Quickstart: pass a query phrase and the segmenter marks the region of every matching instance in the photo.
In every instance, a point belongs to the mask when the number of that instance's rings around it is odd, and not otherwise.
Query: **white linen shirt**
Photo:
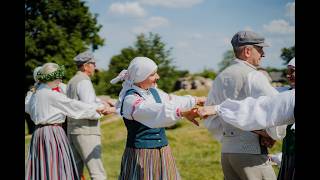
[[[221,117],[225,122],[229,123],[238,128],[248,131],[269,128],[267,127],[271,127],[288,124],[293,124],[295,121],[294,115],[295,97],[295,90],[288,90],[273,96],[260,96],[259,98],[255,98],[249,97],[243,100],[239,101],[228,99],[219,105],[216,106],[217,115]]]
[[[247,93],[250,97],[252,97],[256,98],[260,96],[270,96],[278,94],[278,91],[274,88],[271,85],[269,81],[265,75],[262,72],[258,71],[253,71],[249,73],[248,72],[247,78],[244,82],[244,87]],[[219,119],[214,119],[218,117],[219,116],[209,116],[208,118],[204,120],[205,125],[211,133],[217,140],[221,141],[222,139],[223,128],[221,123]],[[276,140],[280,140],[284,138],[286,133],[286,125],[282,125],[284,126],[273,127],[265,129],[269,136]],[[219,104],[223,102],[225,97],[216,96],[213,92],[213,88],[211,88],[206,102],[205,105],[215,105]],[[255,69],[257,68],[245,61],[237,59],[233,60],[239,63],[243,63]]]
[[[41,84],[37,89],[35,93],[33,93],[29,99],[25,98],[25,112],[27,112],[36,125],[41,124],[47,124],[62,123],[65,121],[65,117],[69,116],[76,119],[88,118],[87,119],[97,120],[101,116],[96,112],[97,106],[88,104],[68,98],[63,94],[52,90],[49,86],[45,84]]]
[[[191,108],[195,106],[196,102],[195,98],[189,95],[184,96],[170,95],[166,93],[159,89],[156,89],[161,99],[162,103],[156,103],[155,99],[149,90],[145,90],[133,85],[133,89],[135,89],[142,97],[136,94],[128,95],[124,98],[123,103],[123,117],[129,120],[135,120],[151,128],[156,128],[167,127],[173,125],[182,118],[179,112],[182,108]],[[117,112],[120,113],[121,103],[118,103],[117,108]]]

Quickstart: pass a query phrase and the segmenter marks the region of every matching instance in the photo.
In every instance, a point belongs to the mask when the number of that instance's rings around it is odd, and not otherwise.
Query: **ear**
[[[85,64],[83,66],[84,71],[87,71],[88,70],[88,66],[89,65]]]
[[[246,57],[250,57],[252,52],[251,53],[251,49],[247,47],[243,49],[245,50],[243,51],[244,53],[245,58]]]

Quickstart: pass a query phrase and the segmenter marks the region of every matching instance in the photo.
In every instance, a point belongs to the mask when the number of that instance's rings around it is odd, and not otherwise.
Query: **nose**
[[[261,48],[261,54],[260,52],[261,56],[261,57],[265,57],[265,54],[263,50]]]

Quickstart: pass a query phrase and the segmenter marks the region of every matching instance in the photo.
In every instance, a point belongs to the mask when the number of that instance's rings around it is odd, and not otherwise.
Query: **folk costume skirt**
[[[174,158],[170,149],[169,145],[160,148],[150,149],[138,149],[126,147],[122,159],[121,166],[121,170],[119,180],[180,180],[181,178],[177,169]]]
[[[46,125],[44,126],[38,126],[34,132],[32,136],[29,148],[28,158],[26,162],[25,180],[79,180],[79,178],[74,158],[69,142],[65,133],[62,127],[57,125]]]
[[[283,154],[282,157],[281,166],[279,171],[278,180],[294,180],[295,178],[295,154]]]

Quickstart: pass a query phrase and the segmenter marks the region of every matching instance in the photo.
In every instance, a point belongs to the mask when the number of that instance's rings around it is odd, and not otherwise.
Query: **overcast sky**
[[[112,56],[119,54],[121,49],[133,45],[137,35],[142,32],[147,33],[149,32],[158,33],[166,44],[167,48],[172,47],[172,52],[173,64],[182,70],[188,70],[193,73],[202,71],[204,68],[208,68],[218,70],[218,63],[223,59],[223,53],[232,48],[230,41],[233,35],[240,30],[252,30],[265,36],[267,42],[272,46],[265,49],[266,55],[262,62],[263,67],[270,67],[283,68],[283,62],[280,57],[282,47],[292,47],[295,43],[295,24],[294,20],[295,8],[295,2],[286,0],[85,0],[92,13],[98,14],[98,23],[103,26],[100,32],[100,36],[105,39],[105,45],[94,52],[97,59],[97,67],[101,69],[108,69],[108,65]]]

